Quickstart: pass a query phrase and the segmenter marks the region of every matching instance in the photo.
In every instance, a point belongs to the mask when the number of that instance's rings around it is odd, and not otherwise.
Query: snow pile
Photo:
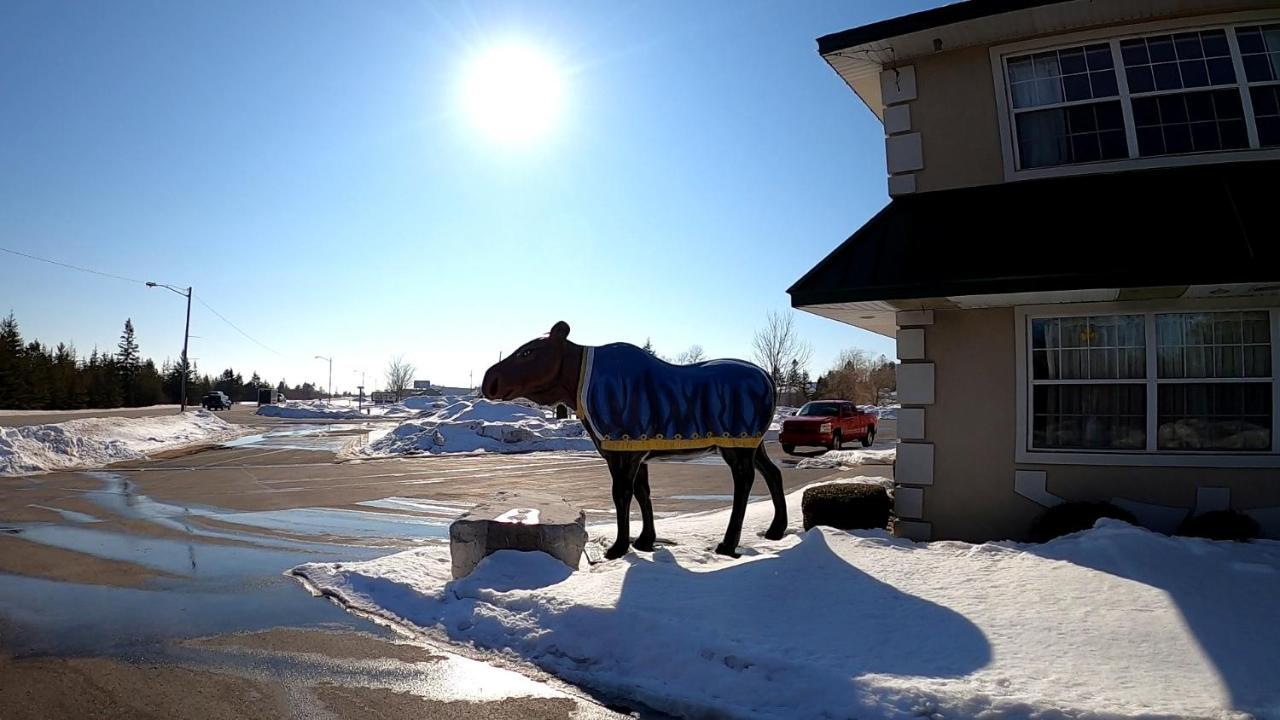
[[[227,423],[210,412],[199,410],[182,414],[135,418],[123,417],[85,418],[54,424],[0,428],[0,476],[104,466],[115,462],[144,459],[148,454],[193,444],[226,440],[240,434],[238,427]]]
[[[541,408],[517,403],[474,399],[458,401],[418,418],[401,423],[396,429],[358,450],[357,454],[363,457],[382,457],[411,454],[471,453],[475,452],[518,453],[541,451],[593,451],[595,447],[579,420],[556,420]]]
[[[764,439],[767,441],[777,441],[780,430],[783,421],[795,415],[798,408],[787,406],[777,406],[773,418]]]
[[[883,406],[869,405],[859,406],[859,409],[866,413],[873,415],[880,419],[891,419],[896,420],[898,412],[900,408],[900,404],[892,404]]]
[[[892,465],[896,461],[897,443],[878,447],[874,445],[866,449],[838,450],[828,451],[821,455],[805,458],[797,463],[796,469],[845,469],[854,468],[866,465]]]
[[[287,401],[281,404],[263,405],[256,411],[259,416],[295,419],[363,419],[368,417],[356,407],[350,405],[335,403],[331,404],[323,401]]]
[[[745,556],[735,561],[709,552],[724,529],[728,510],[658,521],[658,534],[685,544],[634,554],[575,573],[545,554],[502,551],[485,559],[469,577],[451,583],[448,548],[436,545],[362,563],[308,564],[294,569],[313,588],[413,631],[430,633],[527,660],[564,678],[677,715],[714,717],[947,718],[1183,717],[1222,718],[1277,716],[1280,695],[1273,671],[1280,659],[1280,625],[1272,617],[1280,594],[1280,542],[1237,544],[1168,537],[1113,521],[1042,546],[951,542],[917,544],[878,532],[845,533],[821,527],[771,543],[754,534],[769,523],[768,501],[748,508]],[[799,491],[788,496],[793,528],[799,526]]]

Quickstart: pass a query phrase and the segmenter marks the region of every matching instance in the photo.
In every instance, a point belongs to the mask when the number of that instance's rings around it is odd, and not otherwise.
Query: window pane
[[[1040,448],[1059,449],[1087,449],[1132,450],[1145,448],[1145,409],[1146,387],[1140,384],[1112,384],[1108,385],[1037,385],[1033,392],[1033,445]]]
[[[1236,33],[1247,80],[1251,82],[1264,82],[1280,79],[1280,25],[1238,27]]]
[[[1039,167],[1128,157],[1127,146],[1123,145],[1123,118],[1119,100],[1060,108],[1015,113],[1015,120],[1020,163],[1023,168]]]
[[[1260,144],[1264,146],[1271,146],[1280,145],[1280,86],[1252,87],[1250,92],[1256,120]]]
[[[1156,331],[1158,347],[1157,369],[1159,378],[1229,378],[1270,376],[1270,314],[1266,311],[1162,314],[1156,316]]]
[[[1109,43],[1092,45],[1011,57],[1006,60],[1007,76],[1014,108],[1026,108],[1056,104],[1066,101],[1076,101],[1117,96],[1118,90]]]
[[[1244,132],[1242,107],[1238,90],[1228,89],[1135,98],[1132,101],[1134,120],[1139,142],[1139,155],[1144,156],[1243,148],[1248,146],[1247,136]],[[1158,127],[1161,133],[1153,132]]]
[[[1272,419],[1270,403],[1272,383],[1230,383],[1226,384],[1161,384],[1157,393],[1158,420],[1157,448],[1165,450],[1265,451],[1271,448]]]
[[[1270,331],[1269,314],[1265,311],[1251,311],[1242,313],[1242,335],[1244,343],[1270,343]]]
[[[1122,42],[1122,54],[1132,93],[1148,92],[1153,89],[1171,90],[1206,86],[1212,84],[1235,84],[1234,66],[1230,62],[1225,32],[1220,29],[1145,37],[1145,54],[1136,39]],[[1212,69],[1206,58],[1214,60]]]

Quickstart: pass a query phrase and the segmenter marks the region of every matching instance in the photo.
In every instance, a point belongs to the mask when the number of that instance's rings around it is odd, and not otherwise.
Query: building
[[[790,288],[793,307],[896,338],[900,365],[896,510],[901,534],[915,538],[1020,539],[1036,514],[1062,501],[1107,500],[1126,508],[1152,529],[1170,531],[1191,513],[1228,508],[1251,514],[1269,537],[1280,537],[1280,440],[1277,436],[1280,306],[1280,12],[1275,2],[1211,0],[971,0],[828,35],[817,40],[821,56],[884,124],[889,204]]]

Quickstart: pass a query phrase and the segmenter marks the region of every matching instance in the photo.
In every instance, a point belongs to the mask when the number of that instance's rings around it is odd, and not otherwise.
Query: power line
[[[50,259],[29,254],[0,246],[0,251],[33,260],[87,273],[134,283],[145,285],[145,281],[105,272],[82,267]]]
[[[224,322],[245,337],[256,344],[280,357],[288,359],[285,355],[268,346],[247,333],[224,316],[206,302],[199,296],[193,295],[194,299]]]
[[[143,285],[148,285],[146,281],[106,272],[83,267],[34,255],[0,246],[0,251],[44,263],[91,274]],[[251,341],[263,348],[283,358],[289,359],[284,355],[254,338],[216,310],[201,298],[193,294],[193,298],[221,320]]]

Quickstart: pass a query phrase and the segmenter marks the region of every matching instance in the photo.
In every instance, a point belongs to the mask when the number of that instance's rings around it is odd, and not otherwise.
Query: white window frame
[[[1227,14],[1173,19],[1136,25],[1106,28],[996,46],[989,50],[994,85],[1005,180],[1010,181],[1157,167],[1181,166],[1251,160],[1280,159],[1280,148],[1259,148],[1250,93],[1233,27],[1280,22],[1280,11],[1273,9]],[[1215,29],[1225,29],[1234,64],[1251,148],[1236,150],[1142,157],[1137,156],[1137,140],[1124,64],[1119,45],[1122,40],[1158,34]],[[1022,110],[1037,110],[1117,100],[1121,103],[1128,145],[1131,153],[1129,158],[1025,169],[1018,168],[1016,135],[1014,131],[1012,103],[1006,78],[1005,57],[1093,44],[1107,40],[1111,47],[1119,93],[1116,97],[1067,102]],[[1139,97],[1222,89],[1230,85],[1217,85],[1195,88],[1140,93]]]
[[[1280,467],[1280,308],[1275,297],[1228,300],[1201,300],[1092,303],[1021,306],[1015,308],[1016,392],[1016,431],[1015,462],[1029,464],[1259,468]],[[1157,347],[1155,315],[1170,313],[1240,311],[1268,311],[1271,331],[1272,445],[1269,451],[1157,450],[1157,390],[1160,383],[1219,383],[1268,382],[1266,378],[1157,378]],[[1146,384],[1146,450],[1054,449],[1032,448],[1032,389],[1033,384],[1030,323],[1033,319],[1126,314],[1146,315],[1146,376],[1144,380],[1058,381],[1049,384]]]

